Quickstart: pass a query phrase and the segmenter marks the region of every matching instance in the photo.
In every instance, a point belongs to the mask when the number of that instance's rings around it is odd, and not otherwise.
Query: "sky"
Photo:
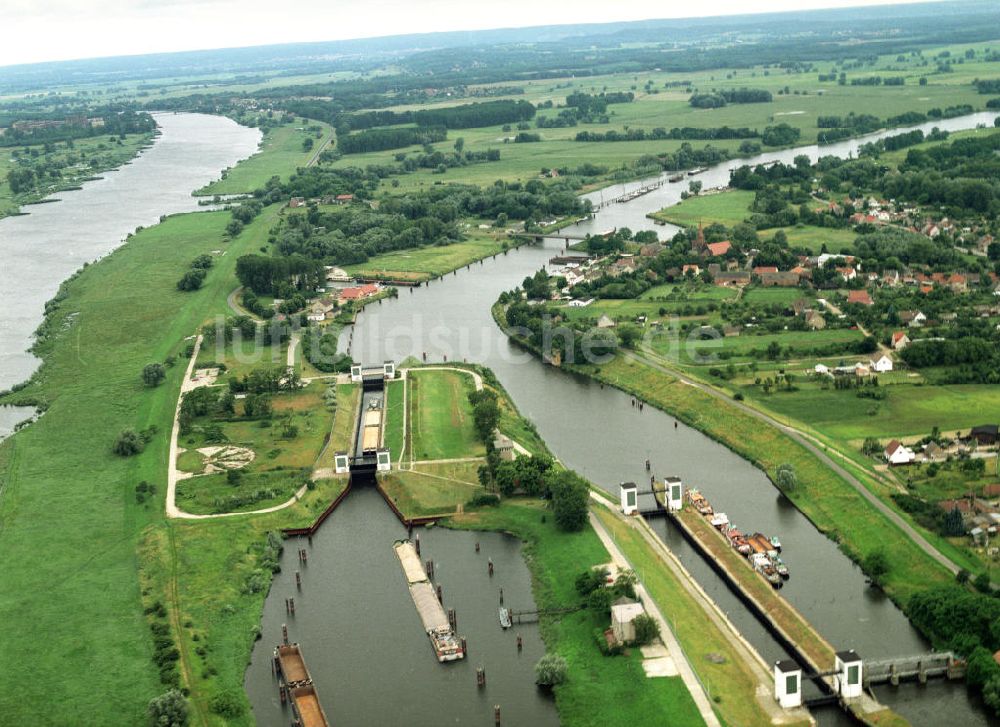
[[[673,0],[630,0],[621,3],[604,0],[501,0],[492,4],[475,0],[293,0],[287,3],[270,0],[17,0],[0,0],[0,66],[45,61],[309,41],[322,41],[412,33],[589,22],[600,22],[750,13],[746,0],[702,0],[693,4]],[[915,0],[758,0],[752,6],[752,12],[760,12],[901,3]]]

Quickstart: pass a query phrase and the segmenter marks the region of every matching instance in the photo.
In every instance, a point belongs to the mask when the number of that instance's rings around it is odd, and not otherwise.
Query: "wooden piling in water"
[[[297,589],[301,590],[301,574],[299,570],[295,571],[295,580]]]
[[[477,541],[475,544],[475,552],[478,553],[480,552],[480,543]]]
[[[499,592],[499,601],[500,605],[503,605],[504,601],[503,587],[500,587]]]
[[[488,573],[491,578],[494,574],[494,565],[492,559],[489,559],[488,564]]]
[[[494,717],[495,725],[501,725],[501,714],[500,705],[494,705]]]
[[[436,587],[436,592],[439,603],[443,603],[443,598],[442,587],[439,583]]]
[[[283,642],[286,646],[289,644],[288,633],[287,625],[283,623],[282,626],[282,633]]]
[[[457,621],[455,609],[448,609],[447,616],[448,614],[448,620],[451,627],[453,631],[456,630]]]
[[[522,651],[523,647],[523,640],[521,635],[517,633],[516,642],[518,652]]]

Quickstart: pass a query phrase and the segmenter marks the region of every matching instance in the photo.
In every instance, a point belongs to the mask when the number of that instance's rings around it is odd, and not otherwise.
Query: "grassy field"
[[[65,142],[55,143],[48,153],[43,145],[36,145],[12,147],[0,147],[0,218],[17,213],[21,206],[41,199],[51,194],[81,185],[85,180],[110,169],[116,168],[135,157],[138,152],[152,141],[152,134],[130,134],[120,142],[116,136],[114,143],[104,136],[75,140],[71,149]],[[51,179],[30,192],[14,193],[8,181],[8,173],[21,165],[11,157],[14,150],[22,152],[27,149],[31,157],[32,166],[45,165],[62,166],[60,178]]]
[[[412,457],[416,460],[434,460],[484,456],[485,450],[483,443],[479,441],[473,423],[471,406],[466,395],[474,389],[471,376],[451,371],[442,371],[411,369],[408,373],[409,420]]]
[[[396,380],[388,383],[386,390],[386,420],[384,432],[384,446],[388,448],[394,461],[398,459],[403,450],[405,434],[404,427],[404,390],[407,382],[400,380]]]
[[[878,402],[857,397],[855,392],[821,388],[815,384],[802,383],[797,392],[779,392],[767,397],[754,387],[744,389],[745,396],[757,400],[769,409],[797,420],[841,442],[855,442],[871,436],[887,441],[893,437],[927,436],[935,425],[943,431],[966,430],[978,424],[994,422],[1000,409],[1000,391],[995,386],[979,385],[920,386],[904,384],[883,387],[888,397]]]
[[[390,252],[360,264],[345,266],[345,270],[351,275],[365,277],[381,277],[392,279],[423,281],[438,277],[476,261],[496,254],[503,251],[506,243],[476,232],[468,240],[448,245],[424,247]]]
[[[357,419],[357,410],[361,395],[361,388],[355,384],[340,384],[336,386],[337,396],[337,403],[329,441],[323,450],[317,462],[317,468],[332,469],[334,465],[334,454],[339,451],[350,451],[353,442],[354,432]]]
[[[749,215],[749,208],[754,199],[754,192],[738,190],[728,192],[691,197],[651,215],[654,219],[685,227],[696,227],[701,223],[707,226],[712,223],[719,223],[731,227],[743,221]]]
[[[317,121],[298,119],[294,124],[271,128],[266,131],[259,150],[256,154],[239,162],[236,166],[224,172],[221,178],[197,191],[198,195],[220,195],[249,193],[264,186],[268,179],[276,175],[286,180],[298,167],[306,166],[317,152],[334,134],[332,127]],[[322,127],[322,138],[317,138],[304,127],[316,125]],[[303,141],[311,137],[315,143],[310,151],[303,151]]]
[[[379,480],[400,510],[408,517],[418,517],[454,513],[457,507],[484,491],[477,478],[478,463],[415,464],[413,470],[395,470]]]
[[[750,207],[754,199],[754,192],[740,190],[731,190],[725,192],[692,197],[677,204],[660,210],[650,215],[652,219],[686,227],[696,227],[699,223],[706,225],[718,223],[731,227],[747,219],[751,213]],[[789,247],[805,249],[812,253],[819,254],[825,245],[828,251],[837,252],[852,246],[856,233],[850,228],[830,228],[801,224],[794,226],[761,230],[759,234],[762,240],[769,240],[781,229],[786,235]]]
[[[641,664],[641,656],[636,649],[626,656],[604,657],[598,649],[595,632],[607,627],[607,620],[590,610],[583,610],[554,618],[543,618],[540,629],[548,651],[558,653],[568,661],[568,682],[554,689],[561,722],[568,725],[596,725],[628,727],[663,725],[667,714],[671,724],[696,725],[703,723],[690,695],[679,677],[646,679]],[[559,532],[539,501],[507,501],[504,505],[458,516],[451,521],[456,528],[510,532],[525,541],[525,556],[532,574],[534,599],[540,608],[576,606],[579,600],[573,584],[576,575],[596,565],[608,562],[609,556],[590,526],[578,533]]]
[[[139,374],[144,364],[181,352],[185,339],[210,315],[224,308],[238,252],[257,248],[265,236],[274,210],[270,208],[234,242],[222,243],[227,213],[200,213],[172,217],[140,234],[69,283],[55,321],[73,323],[39,348],[46,362],[24,393],[50,402],[48,412],[36,423],[0,445],[5,465],[0,475],[5,491],[0,506],[0,550],[5,553],[4,588],[0,594],[0,616],[13,632],[36,632],[68,648],[39,650],[23,639],[0,652],[0,672],[13,674],[30,661],[34,678],[0,684],[0,713],[14,722],[75,723],[83,713],[96,723],[141,723],[147,700],[162,690],[152,658],[152,639],[144,616],[137,575],[136,548],[144,527],[161,522],[170,425],[184,363],[168,369],[167,380],[156,389],[143,388]],[[209,273],[203,288],[195,293],[178,292],[175,283],[193,258],[222,245],[230,250]],[[113,455],[110,445],[125,427],[156,430],[143,455],[126,459]],[[140,505],[133,490],[142,479],[158,487],[156,496]]]

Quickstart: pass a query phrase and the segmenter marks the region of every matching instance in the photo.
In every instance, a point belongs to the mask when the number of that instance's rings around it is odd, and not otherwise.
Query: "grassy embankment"
[[[54,193],[78,187],[88,180],[101,173],[118,167],[135,157],[141,150],[152,142],[153,134],[130,134],[120,141],[116,137],[112,143],[106,135],[73,141],[73,147],[69,148],[66,142],[53,143],[51,151],[45,152],[43,144],[0,148],[0,218],[18,213],[22,205],[28,205]],[[11,156],[15,150],[22,152],[28,150],[32,167],[40,165],[63,166],[57,179],[51,178],[31,190],[14,194],[8,180],[8,173],[23,166]]]
[[[219,247],[229,215],[219,212],[176,216],[133,237],[127,244],[67,283],[67,296],[48,323],[52,335],[38,347],[45,363],[30,385],[18,395],[48,402],[48,412],[39,421],[0,445],[2,487],[0,545],[6,564],[0,614],[12,632],[45,633],[47,641],[66,648],[40,649],[27,639],[0,653],[0,671],[14,673],[31,664],[32,679],[5,682],[0,689],[0,709],[9,720],[73,724],[83,712],[96,722],[139,724],[149,698],[164,690],[152,660],[153,641],[142,609],[157,601],[164,603],[180,650],[185,683],[192,691],[200,725],[213,721],[204,717],[207,701],[217,691],[233,691],[242,700],[242,676],[264,594],[241,595],[244,579],[256,561],[248,549],[267,529],[310,522],[342,485],[335,481],[323,482],[296,507],[269,517],[198,523],[166,522],[163,513],[169,432],[185,360],[182,356],[159,387],[144,389],[139,374],[144,364],[181,353],[187,337],[212,315],[225,312],[237,254],[257,248],[265,238],[275,209],[271,208],[226,247],[199,292],[179,293],[174,285],[194,257]],[[117,434],[124,428],[155,431],[143,454],[124,460],[110,450]],[[139,504],[134,489],[141,480],[156,485],[156,495]],[[194,652],[199,645],[207,648],[204,658]]]
[[[366,262],[343,267],[348,274],[365,278],[422,282],[439,277],[477,261],[500,253],[510,244],[479,232],[470,233],[468,240],[446,245],[438,245],[389,252],[372,258]]]
[[[294,124],[270,128],[265,133],[258,152],[224,172],[221,179],[215,181],[198,190],[196,194],[205,196],[249,193],[264,187],[267,181],[275,174],[285,180],[298,168],[307,165],[317,152],[334,134],[332,127],[319,121],[298,119]],[[321,139],[305,129],[309,126],[319,126],[322,130]],[[313,147],[308,151],[303,149],[303,142],[307,139],[313,139]]]

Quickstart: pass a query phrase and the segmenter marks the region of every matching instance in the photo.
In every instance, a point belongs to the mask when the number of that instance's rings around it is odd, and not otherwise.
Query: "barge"
[[[408,540],[399,540],[393,546],[404,573],[410,594],[439,662],[455,661],[464,658],[464,646],[455,633],[452,625],[428,577],[414,545]]]
[[[310,673],[298,643],[279,645],[274,652],[275,669],[279,677],[282,704],[290,698],[297,723],[304,727],[329,727],[329,722],[320,702]]]
[[[758,573],[774,588],[781,588],[790,575],[789,569],[778,555],[781,545],[777,537],[768,537],[759,532],[745,534],[733,525],[725,513],[716,512],[709,501],[697,489],[688,489],[685,495],[689,503],[711,526],[722,534],[733,549],[747,558],[752,569]]]

